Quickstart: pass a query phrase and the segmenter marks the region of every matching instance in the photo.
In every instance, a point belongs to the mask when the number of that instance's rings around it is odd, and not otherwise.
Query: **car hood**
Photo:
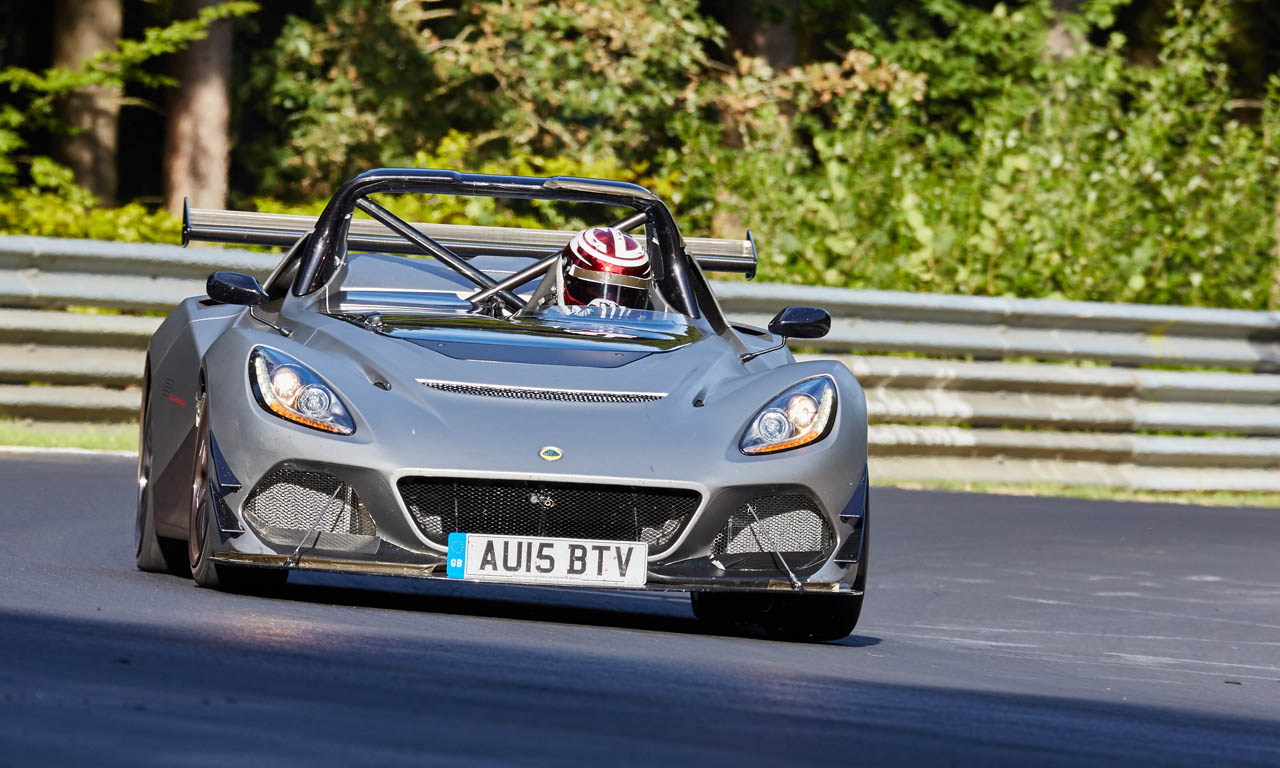
[[[727,384],[736,385],[743,376],[744,368],[732,343],[718,335],[704,333],[690,323],[678,333],[631,329],[585,334],[566,328],[532,328],[492,318],[383,315],[380,332],[373,332],[354,320],[312,315],[310,332],[295,337],[332,362],[315,359],[318,371],[354,367],[366,383],[380,381],[393,385],[396,392],[417,391],[433,399],[425,382],[602,393],[664,393],[668,398],[693,403]]]

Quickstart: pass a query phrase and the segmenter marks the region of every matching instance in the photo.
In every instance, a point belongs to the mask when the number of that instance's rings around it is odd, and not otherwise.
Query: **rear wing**
[[[184,205],[182,244],[197,241],[249,245],[289,247],[316,227],[317,217],[311,216],[189,208]],[[413,227],[464,257],[484,254],[540,258],[567,245],[576,233],[571,231],[424,223],[412,223]],[[684,238],[685,250],[704,271],[741,273],[751,280],[756,273],[757,257],[754,239],[748,231],[746,240],[710,238]],[[420,254],[419,250],[376,220],[352,219],[346,242],[351,249],[388,253]]]

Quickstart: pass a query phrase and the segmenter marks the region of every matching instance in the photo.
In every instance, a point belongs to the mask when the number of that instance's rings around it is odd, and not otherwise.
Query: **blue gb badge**
[[[447,578],[463,579],[465,574],[466,542],[467,533],[454,532],[449,534],[448,538],[447,563]]]

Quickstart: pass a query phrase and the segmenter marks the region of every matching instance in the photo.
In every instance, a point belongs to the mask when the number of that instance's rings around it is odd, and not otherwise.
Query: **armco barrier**
[[[725,282],[714,285],[722,306],[734,320],[762,327],[780,307],[793,304],[822,306],[833,313],[832,333],[816,343],[821,356],[841,359],[861,381],[868,397],[873,471],[880,477],[1008,482],[1045,482],[1164,489],[1280,490],[1280,374],[1280,316],[1263,312],[1058,301],[967,297]],[[92,314],[94,308],[165,311],[187,296],[202,294],[206,275],[217,268],[266,275],[280,256],[242,251],[27,237],[0,238],[0,413],[40,419],[75,420],[131,419],[136,414],[144,346],[161,319],[133,314]],[[1168,370],[1223,367],[1237,371]]]

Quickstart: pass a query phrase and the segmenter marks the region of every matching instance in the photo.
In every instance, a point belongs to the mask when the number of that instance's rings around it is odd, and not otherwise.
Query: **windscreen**
[[[524,321],[575,333],[610,338],[649,339],[655,340],[684,338],[690,334],[688,319],[679,313],[642,309],[631,309],[597,305],[579,306],[561,306],[553,304],[521,314]]]

